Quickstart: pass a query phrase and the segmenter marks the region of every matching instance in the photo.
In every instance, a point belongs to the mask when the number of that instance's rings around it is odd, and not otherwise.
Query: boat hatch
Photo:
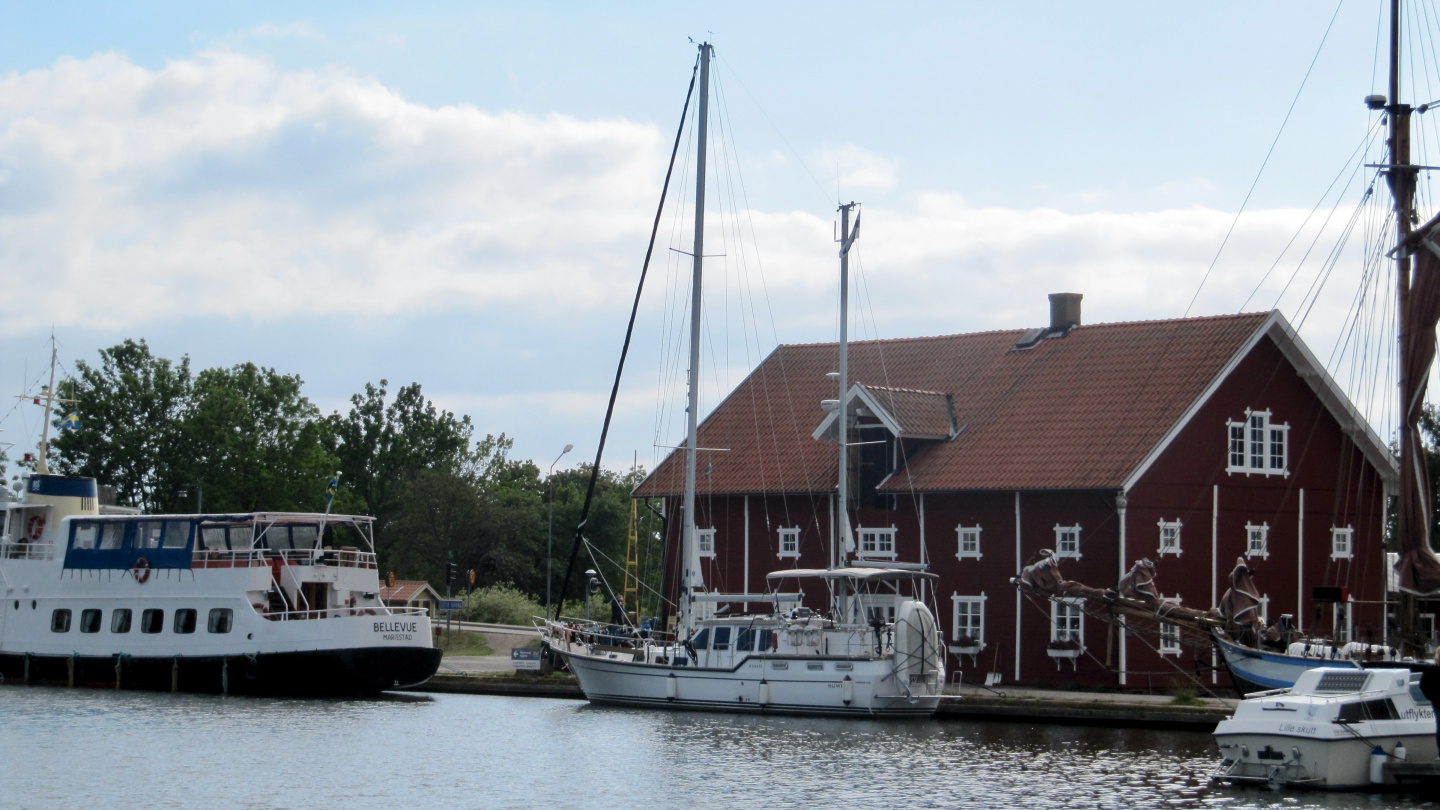
[[[1330,671],[1324,672],[1314,690],[1314,694],[1343,694],[1362,692],[1371,673],[1361,670],[1355,671]]]
[[[1342,704],[1339,712],[1334,722],[1340,724],[1358,723],[1376,720],[1399,720],[1399,715],[1393,702],[1388,698],[1371,700],[1350,702]]]

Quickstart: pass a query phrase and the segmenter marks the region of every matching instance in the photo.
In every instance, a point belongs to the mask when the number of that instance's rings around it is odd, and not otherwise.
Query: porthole
[[[32,599],[31,604],[32,611],[33,610],[37,608],[37,601]]]

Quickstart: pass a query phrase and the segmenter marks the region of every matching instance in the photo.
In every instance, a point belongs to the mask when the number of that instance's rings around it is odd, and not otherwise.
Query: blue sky
[[[751,241],[717,264],[705,399],[711,405],[776,342],[831,340],[835,334],[832,223],[836,192],[866,204],[859,335],[892,337],[1038,325],[1046,318],[1046,291],[1085,292],[1086,321],[1174,317],[1183,313],[1250,187],[1336,10],[1335,3],[1087,4],[1035,3],[590,4],[144,3],[0,3],[0,282],[0,381],[18,392],[43,364],[52,327],[68,363],[130,336],[205,367],[252,360],[304,377],[310,397],[329,411],[370,380],[419,381],[441,404],[473,415],[481,432],[510,433],[518,455],[543,462],[573,441],[575,461],[590,456],[694,50],[687,38],[714,37],[732,164],[745,176],[733,220]],[[1192,311],[1236,312],[1376,120],[1360,102],[1374,87],[1378,2],[1345,2],[1255,194]],[[680,268],[665,256],[646,306],[609,458],[650,463],[674,436],[675,376],[655,372],[673,358],[664,291]],[[1302,332],[1325,358],[1360,279],[1359,260],[1340,264]],[[1287,263],[1245,308],[1299,307],[1301,286],[1281,292]],[[26,444],[39,419],[21,407],[0,423],[6,440]],[[1427,51],[1416,64],[1417,96],[1440,83]],[[1365,177],[1336,208],[1348,216]],[[661,239],[688,239],[668,220]]]

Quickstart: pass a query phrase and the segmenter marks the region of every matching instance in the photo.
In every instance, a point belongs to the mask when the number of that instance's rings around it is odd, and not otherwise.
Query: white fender
[[[762,706],[768,704],[770,701],[769,686],[768,681],[762,680],[759,685],[758,701]]]
[[[851,677],[847,675],[842,682],[843,701],[846,706],[850,705],[854,699],[854,683]]]
[[[672,672],[666,679],[667,700],[676,700],[678,692],[678,680]]]

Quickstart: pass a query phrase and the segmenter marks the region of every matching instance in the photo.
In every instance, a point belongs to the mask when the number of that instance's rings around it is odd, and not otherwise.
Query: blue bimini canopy
[[[187,569],[192,567],[195,520],[182,518],[141,516],[120,518],[72,519],[64,566],[71,569],[132,569],[143,558],[150,568]]]

